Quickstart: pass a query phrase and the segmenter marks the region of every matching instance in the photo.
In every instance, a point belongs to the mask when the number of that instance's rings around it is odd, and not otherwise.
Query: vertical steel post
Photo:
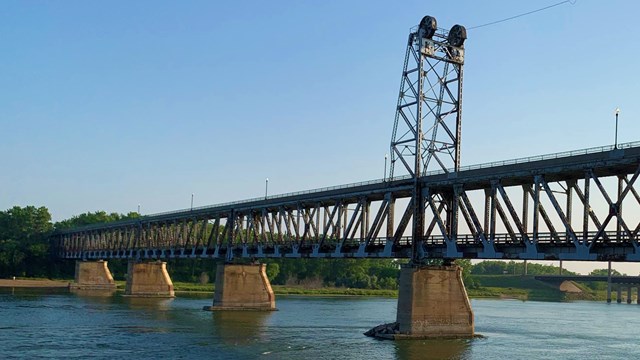
[[[611,283],[611,261],[608,262],[608,267],[607,286],[607,303],[611,303],[612,300],[611,295],[612,286]]]
[[[369,236],[372,231],[372,229],[370,229],[370,215],[371,211],[370,210],[371,206],[371,201],[367,199],[365,199],[365,204],[364,208],[365,214],[365,237]]]
[[[232,209],[227,217],[227,221],[225,225],[228,229],[227,234],[228,234],[226,254],[226,261],[230,263],[233,259],[233,245],[235,233],[236,219],[236,215],[234,210]]]
[[[588,231],[589,233],[589,222],[590,206],[589,202],[590,192],[590,176],[589,172],[585,173],[584,196],[584,203],[583,226],[583,238],[586,243],[589,236]],[[610,303],[610,295],[608,298]]]
[[[533,227],[533,235],[534,243],[537,243],[538,239],[539,226],[540,204],[540,183],[539,176],[535,176],[534,192]]]
[[[622,285],[620,284],[618,284],[617,289],[617,303],[621,303],[622,301]]]
[[[569,182],[567,182],[566,197],[566,216],[567,222],[573,229],[572,224],[572,194],[573,194],[571,186],[569,186]],[[566,242],[570,242],[570,233],[568,229],[565,233],[566,237]]]
[[[383,178],[383,182],[386,182],[386,174],[387,164],[388,154],[385,154],[384,159],[384,167]]]
[[[458,69],[458,106],[456,116],[456,136],[455,143],[454,168],[454,172],[458,172],[460,168],[460,160],[461,156],[460,152],[461,138],[462,107],[462,103],[463,73],[463,66],[460,65]]]
[[[492,189],[485,189],[484,191],[485,195],[484,218],[484,228],[485,232],[489,231],[490,221],[490,214],[491,206],[492,194],[494,193],[493,188],[494,190],[495,186],[493,183],[492,185]]]
[[[527,189],[524,185],[523,188],[523,193],[522,220],[522,224],[524,232],[528,234],[528,217],[529,199],[529,195]]]
[[[492,243],[495,241],[496,233],[496,227],[497,195],[497,190],[496,185],[494,182],[491,189],[490,208],[490,218],[489,229],[484,228],[486,233],[487,229],[489,232],[489,238]]]
[[[418,250],[422,243],[422,239],[424,235],[424,209],[425,209],[420,180],[422,167],[422,140],[423,136],[422,127],[422,121],[423,117],[422,112],[424,96],[423,91],[424,56],[422,50],[425,45],[425,40],[422,36],[418,36],[419,47],[418,80],[417,84],[418,94],[415,121],[416,119],[415,136],[414,173],[414,183],[413,196],[414,200],[412,238],[413,236],[412,247],[412,262],[415,264],[419,263],[419,252]]]
[[[390,192],[388,195],[389,198],[388,213],[386,221],[387,223],[387,229],[386,234],[387,240],[389,240],[393,238],[395,229],[394,226],[394,221],[395,199]]]
[[[618,117],[620,110],[617,108],[616,107],[615,114],[616,123],[615,126],[615,136],[614,149],[617,149],[617,145],[618,141],[617,142],[618,134]]]
[[[618,177],[617,195],[616,210],[617,211],[616,218],[616,239],[618,242],[621,241],[622,227],[621,219],[622,213],[622,202],[621,200],[624,187],[624,182],[623,177],[619,176]]]

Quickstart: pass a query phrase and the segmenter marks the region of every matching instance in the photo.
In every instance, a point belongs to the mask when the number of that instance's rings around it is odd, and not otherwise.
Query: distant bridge
[[[551,282],[573,281],[586,282],[608,282],[608,276],[580,275],[541,275],[533,277],[537,280]],[[620,284],[640,284],[640,276],[611,276],[611,283]]]
[[[636,303],[640,305],[640,276],[603,276],[581,275],[568,276],[564,275],[543,275],[534,277],[537,280],[554,283],[569,281],[594,282],[607,282],[606,302],[611,303],[612,301],[612,284],[616,284],[617,292],[616,302],[621,304],[623,297],[623,288],[626,288],[626,302],[630,304],[633,302],[632,293],[632,289],[636,287]]]

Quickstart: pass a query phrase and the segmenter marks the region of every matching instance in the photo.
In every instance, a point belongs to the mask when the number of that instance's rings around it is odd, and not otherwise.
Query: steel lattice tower
[[[447,172],[458,172],[460,165],[460,150],[462,83],[466,29],[460,25],[454,25],[448,32],[437,28],[436,18],[425,16],[417,27],[412,29],[409,35],[405,57],[390,149],[391,156],[390,179],[393,179],[396,160],[400,160],[405,169],[415,182],[412,199],[413,209],[412,242],[412,261],[417,264],[422,260],[421,248],[424,235],[425,203],[420,177],[433,168]],[[455,234],[458,213],[457,204],[449,197],[443,197],[441,201],[446,215],[446,226],[448,234]]]
[[[435,17],[425,16],[418,27],[412,29],[409,35],[391,142],[391,162],[389,178],[393,179],[396,161],[399,159],[407,173],[412,176],[419,177],[429,170],[458,171],[460,163],[460,141],[463,67],[464,59],[464,42],[466,38],[466,29],[460,25],[454,25],[449,31],[438,29]]]

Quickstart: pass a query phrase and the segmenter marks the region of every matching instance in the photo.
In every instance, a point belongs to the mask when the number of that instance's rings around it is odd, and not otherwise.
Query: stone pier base
[[[462,279],[462,270],[458,265],[443,266],[403,267],[401,270],[396,322],[377,327],[364,334],[371,336],[398,340],[403,339],[448,338],[469,338],[474,337],[474,316]]]
[[[216,274],[215,291],[214,295],[213,306],[203,308],[206,310],[250,310],[269,311],[276,310],[275,305],[275,297],[268,278],[266,274],[266,264],[260,264],[243,265],[235,264],[218,264]]]
[[[131,260],[128,265],[127,281],[124,295],[134,297],[175,297],[174,289],[172,281],[166,269],[166,262],[159,261],[153,262],[142,262],[138,263]]]
[[[76,261],[75,278],[74,283],[70,284],[70,290],[116,290],[116,285],[112,276],[107,266],[107,262],[100,260],[95,262],[85,261]]]

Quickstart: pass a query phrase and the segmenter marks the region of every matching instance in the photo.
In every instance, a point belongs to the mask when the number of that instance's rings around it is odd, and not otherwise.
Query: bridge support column
[[[408,266],[401,269],[396,323],[381,325],[369,331],[366,335],[397,340],[406,339],[445,338],[469,338],[474,336],[474,316],[462,279],[462,269],[456,265],[430,266],[416,267]]]
[[[639,306],[640,304],[640,286],[637,287],[636,302]]]
[[[141,262],[129,261],[126,286],[125,291],[125,296],[138,297],[174,297],[175,295],[172,281],[166,269],[166,262],[159,261],[153,262]]]
[[[216,274],[215,291],[214,295],[213,306],[203,308],[206,310],[252,310],[269,311],[276,310],[275,305],[275,297],[268,278],[266,274],[266,264],[252,264],[248,265],[232,264],[218,264]]]
[[[617,303],[621,303],[622,301],[622,286],[619,284],[617,288]]]
[[[75,276],[75,282],[69,286],[73,290],[116,290],[116,285],[112,276],[107,266],[107,262],[102,260],[93,262],[89,261],[76,261]]]
[[[612,299],[611,292],[612,288],[612,284],[611,280],[612,274],[611,261],[609,261],[608,264],[607,286],[607,303],[611,303]]]
[[[629,285],[627,289],[627,303],[630,304],[631,304],[632,300],[632,295],[630,294],[632,294],[631,290],[632,292],[632,287]]]

